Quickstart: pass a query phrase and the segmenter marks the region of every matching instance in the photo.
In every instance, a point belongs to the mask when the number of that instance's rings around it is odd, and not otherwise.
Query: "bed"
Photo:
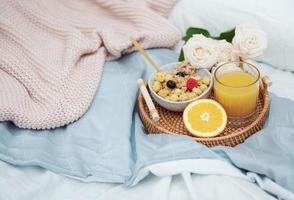
[[[255,182],[249,181],[242,177],[234,167],[225,165],[221,162],[215,162],[211,165],[219,165],[222,169],[226,169],[228,174],[233,174],[232,176],[194,171],[192,169],[199,169],[206,161],[198,164],[196,160],[182,159],[181,160],[148,165],[143,169],[148,169],[146,173],[151,172],[147,177],[132,187],[121,184],[92,182],[85,182],[60,175],[40,167],[15,166],[2,161],[0,163],[0,199],[96,199],[206,199],[213,199],[217,200],[228,199],[276,199],[276,197],[264,191],[263,185]],[[263,24],[267,32],[270,32],[269,39],[279,37],[279,42],[273,39],[274,42],[269,47],[269,51],[256,63],[263,75],[268,75],[274,84],[270,87],[270,92],[278,96],[287,98],[294,101],[294,73],[290,71],[293,70],[294,63],[289,52],[293,52],[291,45],[286,46],[286,40],[294,41],[294,31],[289,29],[289,36],[281,36],[282,29],[287,27],[290,22],[294,19],[293,12],[283,12],[290,8],[293,3],[285,0],[284,5],[274,1],[259,1],[258,3],[252,0],[246,2],[239,0],[237,4],[233,1],[220,2],[216,0],[204,1],[182,0],[177,3],[168,19],[177,26],[183,34],[188,26],[195,26],[207,28],[216,34],[235,25],[249,18],[255,22]],[[217,13],[220,16],[203,17],[209,11],[213,13]],[[286,192],[284,197],[285,199],[293,197],[291,192]],[[229,17],[237,12],[242,13],[237,17],[233,18]],[[219,6],[223,6],[227,9],[218,12]],[[244,3],[247,9],[239,11]],[[179,52],[179,47],[173,51]],[[280,10],[277,12],[271,12],[276,9]],[[271,29],[274,27],[280,27],[275,30]],[[193,168],[184,168],[189,165]],[[179,171],[179,168],[187,170]],[[263,8],[264,12],[260,13]]]
[[[45,169],[37,167],[19,167],[11,165],[2,161],[0,163],[0,186],[1,190],[0,199],[77,199],[145,199],[210,199],[220,200],[229,198],[234,199],[273,199],[254,184],[237,178],[233,178],[214,175],[201,175],[186,173],[171,176],[159,177],[151,175],[145,180],[136,186],[131,188],[125,186],[120,184],[98,183],[86,183],[59,175]],[[274,84],[270,87],[270,91],[278,95],[294,100],[294,90],[288,85],[294,85],[294,74],[276,69],[261,63],[260,68],[263,73],[270,76]]]

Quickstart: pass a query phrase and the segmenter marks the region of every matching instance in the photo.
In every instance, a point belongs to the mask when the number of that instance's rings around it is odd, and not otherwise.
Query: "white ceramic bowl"
[[[169,110],[173,111],[180,112],[184,110],[188,104],[198,99],[207,98],[208,98],[212,89],[213,83],[213,79],[212,75],[208,70],[204,69],[198,69],[197,72],[200,76],[208,76],[210,79],[210,83],[206,91],[205,91],[200,95],[199,96],[189,100],[178,102],[176,102],[170,101],[161,97],[154,91],[153,92],[152,86],[154,82],[155,72],[149,77],[148,82],[148,86],[150,90],[151,95],[156,102],[161,106]],[[175,71],[177,65],[178,67],[179,63],[180,62],[175,62],[177,63],[170,63],[162,66],[159,68],[163,71],[167,71],[170,72]]]

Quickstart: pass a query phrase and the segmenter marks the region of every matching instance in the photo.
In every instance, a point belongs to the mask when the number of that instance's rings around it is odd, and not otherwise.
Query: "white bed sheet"
[[[159,176],[150,175],[136,186],[128,188],[120,184],[92,183],[86,183],[60,176],[44,169],[28,167],[22,168],[12,166],[0,161],[0,189],[1,187],[0,199],[11,200],[15,200],[19,199],[24,200],[44,199],[48,200],[63,199],[79,200],[83,199],[92,200],[110,200],[115,199],[121,200],[125,199],[130,200],[134,200],[138,199],[145,200],[155,200],[159,199],[166,200],[190,199],[209,200],[223,200],[228,199],[251,200],[273,200],[274,198],[263,191],[256,185],[248,181],[241,178],[235,178],[228,176],[191,174],[187,172],[172,176]],[[177,166],[178,163],[170,164],[166,163],[165,165],[173,171],[173,166]],[[160,168],[165,169],[161,166],[155,166],[158,172]]]
[[[89,200],[106,199],[146,199],[150,200],[155,199],[192,199],[209,200],[240,199],[242,198],[247,200],[254,199],[273,199],[254,184],[242,179],[229,177],[225,176],[188,174],[180,174],[172,176],[159,177],[151,175],[136,186],[131,188],[127,188],[120,184],[96,183],[85,183],[55,174],[44,169],[33,167],[19,167],[13,166],[4,162],[0,161],[0,199],[11,200],[54,199],[85,199]],[[273,83],[269,90],[279,96],[285,97],[294,100],[294,74],[290,72],[282,71],[265,64],[257,64],[263,75],[269,75]]]

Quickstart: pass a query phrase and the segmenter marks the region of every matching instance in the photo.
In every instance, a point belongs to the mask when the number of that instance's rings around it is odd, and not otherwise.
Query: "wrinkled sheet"
[[[65,199],[78,200],[82,199],[93,200],[119,200],[117,199],[135,200],[139,199],[146,200],[195,200],[225,200],[229,199],[248,200],[273,200],[275,198],[261,190],[257,185],[244,179],[229,176],[211,175],[204,175],[192,173],[182,173],[175,175],[170,175],[160,176],[151,174],[134,187],[127,187],[122,184],[100,183],[94,182],[90,183],[86,183],[76,180],[64,177],[46,170],[35,167],[16,167],[0,161],[0,199],[11,200],[33,200],[37,199],[48,200]],[[171,164],[167,163],[169,169],[174,170]],[[156,166],[157,171],[162,167]],[[180,163],[174,163],[177,167]]]
[[[51,170],[57,173],[85,181],[121,182],[130,185],[138,184],[138,178],[143,181],[148,172],[142,173],[146,166],[169,161],[198,158],[212,160],[216,159],[246,171],[251,171],[268,177],[292,192],[294,187],[293,160],[293,126],[294,118],[293,113],[294,105],[292,101],[272,95],[270,118],[265,129],[250,138],[244,143],[234,148],[220,147],[209,149],[202,145],[194,142],[187,137],[178,137],[161,134],[157,135],[146,135],[136,112],[132,115],[137,93],[136,78],[145,77],[151,72],[140,55],[134,53],[118,61],[109,62],[105,67],[104,79],[90,110],[83,118],[76,123],[61,129],[52,130],[53,134],[47,131],[35,133],[27,130],[21,130],[8,123],[1,124],[1,150],[0,155],[1,159],[16,165],[27,166],[37,165]],[[175,61],[178,55],[168,50],[151,50],[150,53],[157,63],[162,64]],[[236,177],[224,172],[218,172],[216,168],[206,174]],[[178,175],[184,171],[179,168],[175,170]],[[102,120],[101,124],[96,123],[97,119]],[[104,103],[99,105],[98,100]],[[207,161],[200,164],[206,165]],[[117,85],[119,79],[121,84]],[[203,172],[195,171],[199,174]]]

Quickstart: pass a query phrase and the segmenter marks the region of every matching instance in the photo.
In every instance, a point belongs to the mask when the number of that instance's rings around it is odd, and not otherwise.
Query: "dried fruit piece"
[[[203,92],[198,88],[193,88],[193,90],[192,90],[195,94],[199,95]]]
[[[189,91],[192,91],[194,87],[195,88],[199,87],[199,85],[197,81],[195,79],[189,78],[186,83],[186,86]]]
[[[167,89],[163,89],[159,91],[158,94],[160,96],[164,98],[168,96],[169,92]]]
[[[168,80],[166,84],[168,88],[172,89],[176,88],[176,84],[175,81],[171,80]]]
[[[207,88],[207,85],[203,84],[199,87],[200,89],[200,90],[204,92]]]
[[[162,72],[157,72],[155,76],[155,80],[161,82],[163,82],[165,79],[165,74]]]
[[[174,94],[173,93],[170,97],[171,102],[172,101],[176,101],[175,102],[179,100],[178,95]]]
[[[176,75],[181,77],[185,77],[186,74],[183,72],[177,72]]]
[[[155,81],[152,88],[156,93],[162,89],[161,83],[159,81]]]

